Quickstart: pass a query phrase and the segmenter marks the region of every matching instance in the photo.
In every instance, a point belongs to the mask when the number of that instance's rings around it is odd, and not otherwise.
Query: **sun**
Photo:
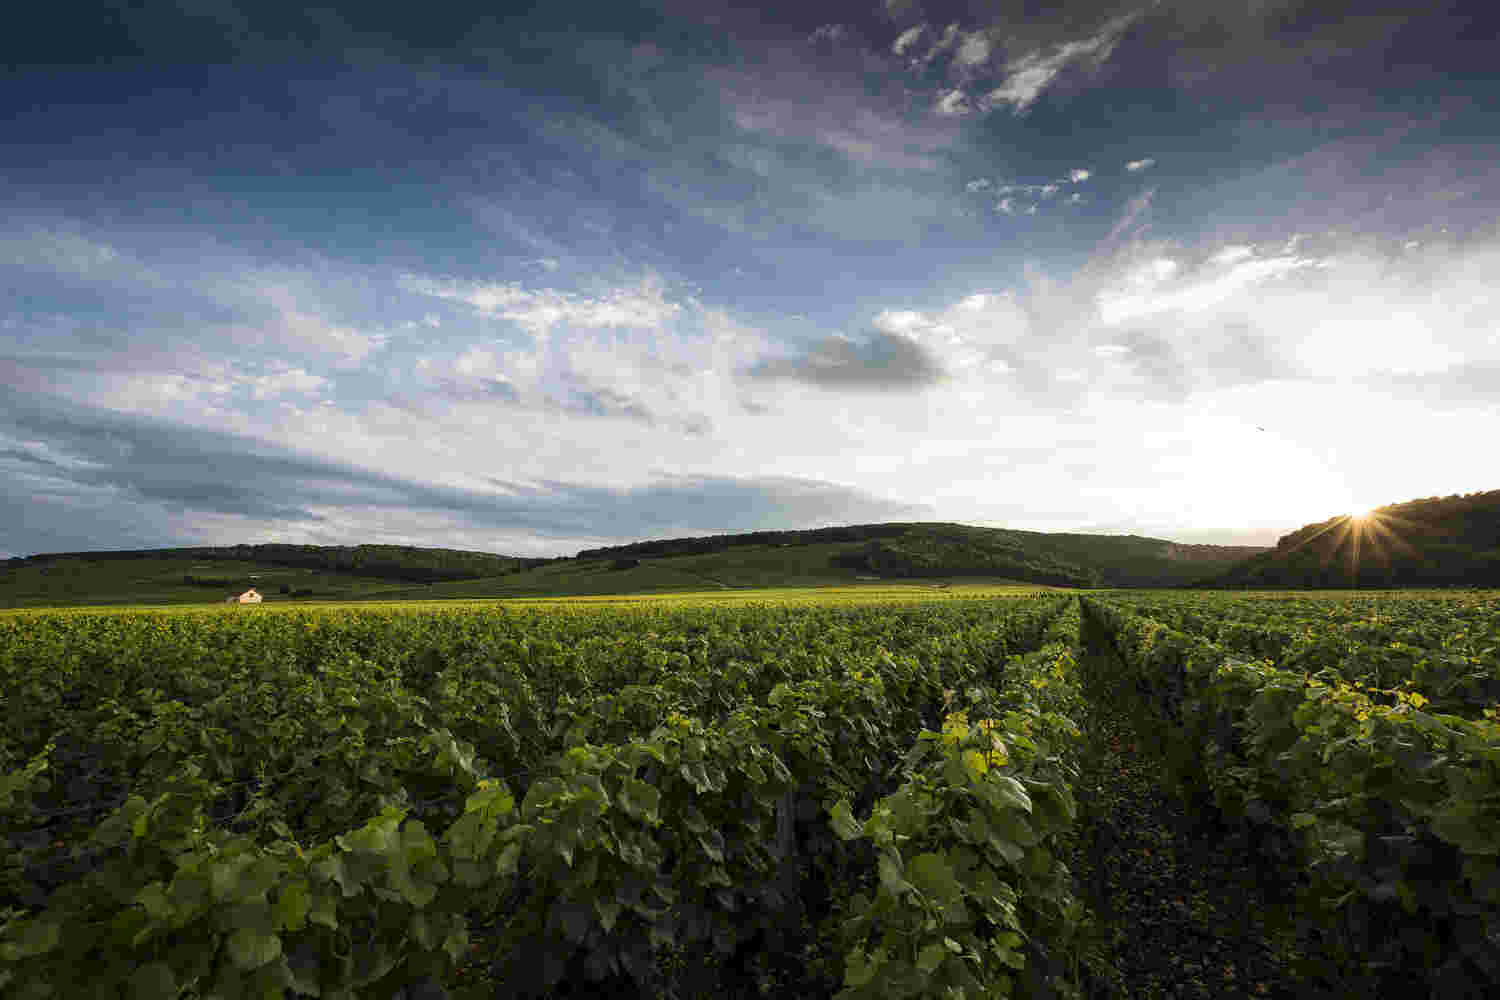
[[[1350,512],[1349,517],[1356,521],[1364,521],[1369,519],[1373,516],[1375,512],[1373,508],[1363,508],[1354,510]]]

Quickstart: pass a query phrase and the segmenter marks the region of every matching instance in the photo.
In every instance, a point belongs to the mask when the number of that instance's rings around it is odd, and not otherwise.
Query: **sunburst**
[[[1355,511],[1331,521],[1321,530],[1298,543],[1291,551],[1295,551],[1330,532],[1335,534],[1333,545],[1328,549],[1321,561],[1324,569],[1344,552],[1352,579],[1357,585],[1362,559],[1379,566],[1390,567],[1392,549],[1408,555],[1416,552],[1415,548],[1401,537],[1398,531],[1403,528],[1416,529],[1416,525],[1398,516],[1378,508],[1368,508]]]

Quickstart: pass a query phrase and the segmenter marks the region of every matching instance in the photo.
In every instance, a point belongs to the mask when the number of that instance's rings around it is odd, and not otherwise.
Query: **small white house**
[[[261,594],[252,588],[237,596],[233,594],[226,598],[226,603],[248,604],[261,603],[263,599]]]

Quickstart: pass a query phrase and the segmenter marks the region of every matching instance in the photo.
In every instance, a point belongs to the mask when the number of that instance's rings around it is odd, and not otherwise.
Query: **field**
[[[79,605],[153,605],[221,603],[226,596],[253,586],[272,600],[344,600],[408,592],[411,586],[378,578],[245,561],[197,561],[175,557],[114,562],[68,559],[0,572],[0,606],[16,608]]]
[[[877,581],[797,587],[748,587],[737,589],[694,590],[542,596],[411,599],[377,596],[355,602],[308,599],[282,600],[271,594],[262,604],[231,607],[219,601],[77,606],[42,605],[0,610],[0,621],[9,615],[61,614],[237,614],[303,612],[335,613],[346,610],[376,610],[392,613],[492,608],[645,607],[701,607],[767,604],[778,605],[821,605],[888,604],[893,602],[963,600],[1055,591],[1059,588],[1001,580],[938,580],[914,582]]]
[[[1286,593],[1072,592],[969,582],[940,586],[871,581],[849,586],[493,601],[23,610],[0,614],[0,666],[8,725],[0,739],[0,815],[7,840],[0,880],[0,989],[5,997],[830,996],[1483,996],[1500,984],[1500,604],[1494,592]]]
[[[1005,590],[1050,588],[996,576],[933,576],[915,580],[863,580],[860,571],[830,567],[829,558],[854,547],[845,545],[743,546],[727,554],[686,555],[646,561],[637,566],[615,570],[609,560],[561,561],[501,576],[420,584],[366,575],[243,560],[198,561],[177,557],[118,560],[64,559],[0,571],[0,609],[94,606],[137,607],[209,605],[254,586],[269,604],[324,605],[354,601],[417,604],[454,601],[531,600],[571,597],[635,600],[651,596],[696,602],[722,595],[733,600],[801,600],[803,592],[817,592],[816,600],[837,599],[833,592],[884,593],[895,598],[950,589],[971,592],[977,587]]]

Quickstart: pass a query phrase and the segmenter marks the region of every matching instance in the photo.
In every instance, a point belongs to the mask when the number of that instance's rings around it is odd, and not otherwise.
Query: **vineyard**
[[[1177,838],[1238,844],[1234,866],[1266,901],[1261,950],[1200,995],[1491,996],[1500,984],[1500,605],[1490,593],[1239,595],[1122,591],[965,596],[841,605],[432,606],[22,613],[0,618],[0,665],[7,725],[0,735],[0,997],[129,998],[753,997],[926,998],[1147,996],[1130,971],[1149,923],[1127,916],[1143,895],[1173,896],[1171,885],[1119,886],[1125,853],[1162,850],[1121,796],[1124,769],[1155,776],[1190,824]]]

